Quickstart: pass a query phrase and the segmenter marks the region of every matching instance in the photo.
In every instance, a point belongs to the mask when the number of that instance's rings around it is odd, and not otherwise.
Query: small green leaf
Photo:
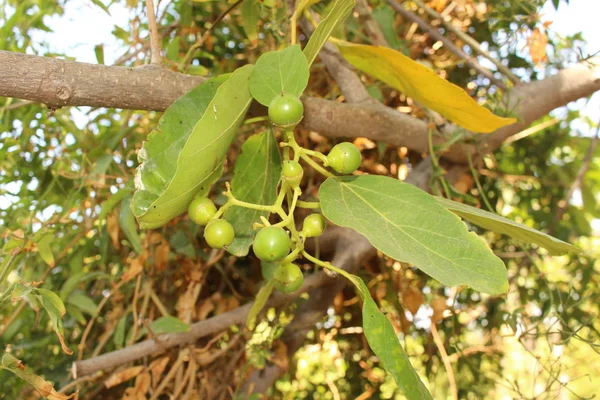
[[[259,102],[265,106],[269,106],[274,97],[283,94],[292,94],[296,96],[300,96],[308,84],[309,72],[309,68],[306,59],[303,55],[299,45],[294,45],[279,51],[274,51],[265,53],[259,57],[249,79],[249,87],[253,97]]]
[[[119,216],[119,223],[122,230],[135,251],[139,254],[143,254],[144,250],[139,234],[138,234],[136,221],[130,206],[132,198],[129,196],[124,198],[121,202]]]
[[[260,2],[257,0],[246,0],[242,3],[241,10],[242,26],[246,35],[254,47],[257,43],[258,39],[258,24],[260,17]]]
[[[372,14],[375,20],[381,29],[385,39],[392,48],[397,50],[402,46],[402,42],[399,38],[397,29],[395,25],[396,13],[387,4],[383,4],[383,5],[373,10]]]
[[[64,304],[58,295],[46,289],[36,289],[36,295],[32,295],[28,296],[29,301],[36,299],[45,310],[50,318],[54,330],[60,342],[63,352],[69,355],[73,353],[66,344],[63,334],[63,329],[62,316],[67,312]]]
[[[163,334],[168,333],[175,333],[190,332],[190,326],[177,318],[172,316],[165,316],[159,318],[155,320],[150,324],[150,328],[155,335]]]
[[[98,221],[102,221],[116,206],[123,198],[132,193],[133,189],[130,187],[124,187],[116,192],[115,194],[109,197],[102,203],[102,207],[97,219]]]
[[[224,83],[220,84],[223,78],[216,78],[201,85],[194,95],[185,95],[169,108],[161,120],[158,131],[152,134],[139,153],[139,157],[142,164],[136,172],[136,191],[132,203],[132,210],[142,229],[150,229],[162,226],[185,211],[196,193],[214,182],[216,173],[222,168],[223,161],[252,100],[248,86],[248,78],[253,68],[251,64],[236,70]],[[201,118],[194,124],[198,115],[198,109],[202,109]]]
[[[97,44],[94,48],[95,54],[98,64],[104,64],[104,48],[102,44],[98,45]]]
[[[37,249],[38,247],[38,253],[44,262],[50,267],[54,267],[55,263],[54,256],[52,252],[51,245],[54,237],[52,233],[46,234],[36,241]]]
[[[76,321],[82,325],[86,325],[87,321],[84,315],[80,309],[75,306],[72,305],[67,303],[66,306],[68,316],[69,315],[75,319]]]
[[[95,272],[87,272],[81,271],[69,277],[63,284],[60,290],[59,295],[64,302],[68,297],[77,287],[81,282],[87,281],[93,279],[110,279],[109,275],[105,273],[97,271]]]
[[[493,254],[483,239],[468,231],[466,225],[457,217],[443,207],[434,197],[415,187],[392,178],[381,176],[363,175],[327,179],[320,187],[319,194],[322,210],[325,217],[335,224],[352,228],[362,234],[378,249],[388,256],[397,260],[413,264],[446,286],[467,285],[486,293],[503,293],[509,288],[506,269],[502,261]]]
[[[258,314],[261,312],[274,288],[272,279],[270,279],[260,290],[257,295],[255,301],[252,306],[247,317],[246,324],[249,330],[253,330],[255,325],[255,321]]]
[[[89,315],[93,317],[97,316],[97,306],[95,302],[90,298],[82,292],[78,291],[73,293],[67,298],[67,303],[79,309]]]
[[[242,152],[236,161],[232,183],[232,192],[237,199],[255,204],[270,205],[275,202],[277,194],[276,190],[281,174],[281,157],[277,143],[272,131],[266,131],[249,137],[242,147]],[[253,228],[253,224],[260,221],[260,216],[267,217],[268,213],[241,207],[231,207],[225,214],[224,218],[233,225],[236,235],[234,241],[229,245],[227,250],[232,254],[239,257],[247,255],[256,232]]]
[[[439,203],[453,213],[466,220],[474,224],[494,232],[507,235],[513,238],[536,244],[548,250],[551,254],[556,255],[564,254],[570,251],[581,251],[574,246],[537,230],[495,214],[441,197],[435,197]]]
[[[181,37],[177,36],[171,41],[170,42],[166,49],[166,57],[171,60],[177,61],[179,58],[180,49]]]
[[[329,37],[338,24],[344,21],[353,9],[355,4],[355,0],[336,0],[331,10],[324,19],[323,18],[313,33],[304,49],[304,54],[310,66]]]
[[[59,313],[60,318],[66,314],[66,310],[63,302],[57,294],[49,290],[41,288],[36,289],[36,291],[43,299],[43,304],[51,303]]]
[[[371,348],[381,362],[385,370],[392,375],[398,386],[409,400],[426,400],[433,398],[410,363],[408,356],[402,347],[391,323],[378,308],[371,296],[369,289],[360,277],[350,274],[344,275],[352,282],[363,302],[362,316],[364,333]]]
[[[117,348],[122,348],[124,344],[125,338],[125,333],[127,322],[127,315],[126,315],[119,319],[119,320],[115,329],[114,335],[113,338],[113,342]]]

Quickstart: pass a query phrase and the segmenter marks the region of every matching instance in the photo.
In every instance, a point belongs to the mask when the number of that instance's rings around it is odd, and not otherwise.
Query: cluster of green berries
[[[262,276],[267,280],[272,280],[275,288],[283,293],[292,293],[299,289],[303,282],[303,274],[301,268],[287,259],[292,249],[292,240],[284,228],[277,226],[266,226],[257,233],[252,245],[254,253],[261,261]],[[216,249],[227,248],[233,241],[235,237],[235,232],[232,224],[223,219],[214,218],[217,213],[217,209],[214,203],[207,197],[196,197],[189,206],[188,211],[189,218],[198,225],[205,226],[204,237],[209,246]],[[303,118],[304,107],[299,98],[290,94],[283,94],[274,98],[268,109],[269,118],[273,124],[288,131],[294,128]],[[325,164],[340,174],[350,174],[360,166],[361,160],[361,153],[352,143],[344,142],[334,146],[325,159]],[[291,188],[295,189],[299,187],[304,173],[302,166],[296,160],[286,160],[282,167],[282,178]],[[326,226],[325,220],[321,214],[311,214],[304,219],[300,236],[304,238],[317,237],[322,234]]]

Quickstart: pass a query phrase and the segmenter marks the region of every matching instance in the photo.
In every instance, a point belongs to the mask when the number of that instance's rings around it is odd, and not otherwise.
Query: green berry
[[[209,198],[203,197],[200,197],[193,199],[188,208],[188,214],[191,220],[197,224],[203,226],[207,224],[217,211],[217,209],[213,202]]]
[[[279,266],[273,273],[273,284],[275,288],[281,292],[286,293],[292,293],[298,290],[302,286],[304,278],[301,269],[295,264],[290,263],[283,265]]]
[[[289,185],[290,187],[295,188],[299,186],[303,176],[304,171],[301,165],[297,161],[289,160],[283,163],[282,171],[282,175],[285,180]]]
[[[263,261],[279,261],[289,254],[291,247],[291,241],[284,228],[271,226],[260,230],[256,236],[253,243],[253,251],[258,258]]]
[[[326,223],[324,217],[320,214],[311,214],[304,219],[303,224],[302,232],[306,238],[313,237],[317,237],[321,235],[324,231],[326,227]]]
[[[271,102],[268,108],[268,114],[272,123],[280,127],[290,129],[296,126],[302,119],[304,111],[303,105],[299,98],[291,94],[285,94],[281,95],[277,95]]]
[[[209,222],[204,231],[204,237],[209,246],[216,249],[221,249],[231,244],[235,236],[234,228],[228,221],[221,219],[217,219]]]
[[[271,279],[275,270],[282,264],[278,262],[261,261],[260,266],[261,264],[261,272],[263,279],[267,281]]]
[[[349,174],[355,171],[360,166],[362,158],[360,151],[355,145],[349,142],[343,142],[334,146],[327,156],[328,164],[332,169],[341,174]]]

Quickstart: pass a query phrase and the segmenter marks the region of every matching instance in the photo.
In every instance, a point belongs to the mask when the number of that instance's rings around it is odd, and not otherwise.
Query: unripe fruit
[[[271,279],[275,270],[281,265],[278,261],[273,262],[265,261],[261,261],[260,266],[261,264],[261,273],[264,280],[267,281]]]
[[[304,109],[303,104],[298,97],[291,94],[275,95],[268,108],[268,114],[272,123],[282,128],[291,129],[297,125],[302,120]]]
[[[298,290],[302,286],[303,282],[303,274],[300,268],[294,264],[291,263],[279,266],[273,273],[273,284],[275,288],[281,292],[286,293],[292,293]]]
[[[221,249],[231,244],[235,236],[234,228],[228,221],[221,219],[217,219],[209,222],[204,231],[204,237],[208,245],[213,248],[217,249]]]
[[[306,238],[313,237],[317,237],[321,235],[324,231],[326,227],[326,222],[324,218],[321,214],[311,214],[304,219],[303,224],[302,232]]]
[[[327,156],[328,164],[332,169],[341,174],[349,174],[355,171],[360,166],[362,157],[358,148],[353,144],[349,142],[343,142],[334,146]]]
[[[291,245],[291,241],[284,229],[280,227],[270,226],[260,230],[256,236],[253,243],[253,251],[258,258],[263,261],[278,261],[287,256],[290,251]]]
[[[297,161],[289,160],[283,163],[282,171],[282,175],[285,180],[289,185],[290,187],[295,188],[299,186],[303,176],[304,171],[301,165]]]
[[[203,226],[207,224],[217,211],[217,209],[213,202],[209,198],[203,197],[199,197],[194,199],[193,199],[188,208],[188,214],[191,220],[197,224]]]

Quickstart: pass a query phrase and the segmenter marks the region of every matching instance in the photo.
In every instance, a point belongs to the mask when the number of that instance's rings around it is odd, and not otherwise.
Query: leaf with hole
[[[165,113],[156,132],[152,133],[138,155],[142,164],[136,172],[135,184],[137,189],[132,202],[132,210],[142,229],[156,228],[163,225],[186,210],[193,197],[199,192],[208,188],[218,177],[227,152],[248,109],[252,99],[248,86],[248,78],[253,68],[251,64],[238,69],[226,79],[222,77],[215,78],[201,85],[193,95],[189,93],[176,101]]]
[[[236,161],[232,183],[232,192],[236,199],[256,204],[270,205],[275,202],[277,194],[277,186],[280,179],[282,166],[279,147],[272,131],[266,131],[249,137],[242,147],[242,152]],[[261,216],[268,217],[268,212],[239,207],[233,207],[226,211],[224,218],[233,225],[235,233],[234,241],[227,248],[228,252],[239,257],[247,255],[256,234],[253,224],[260,221]]]
[[[466,220],[474,224],[494,232],[507,235],[513,238],[536,244],[544,248],[554,255],[564,254],[570,251],[580,251],[576,247],[570,244],[527,226],[508,219],[493,213],[440,197],[436,197],[436,200],[443,206],[453,213]]]
[[[506,292],[508,285],[507,273],[503,262],[492,253],[485,241],[474,233],[468,231],[466,225],[456,216],[447,210],[432,196],[409,184],[385,176],[362,175],[326,179],[319,189],[319,196],[324,216],[335,224],[353,229],[362,234],[378,249],[391,258],[413,264],[446,286],[467,285],[483,292],[492,294]]]
[[[355,0],[335,0],[335,2],[329,13],[323,18],[312,34],[307,44],[304,49],[304,54],[308,61],[308,65],[311,65],[335,28],[346,19],[353,9],[355,4]]]
[[[309,75],[309,68],[306,59],[302,53],[299,45],[293,45],[282,50],[269,52],[262,54],[257,61],[249,79],[249,87],[253,97],[261,104],[269,106],[274,97],[284,94],[289,94],[299,97],[307,86]]]
[[[339,40],[334,41],[344,58],[356,68],[382,81],[412,98],[419,103],[439,113],[451,121],[472,132],[488,133],[502,127],[516,122],[516,118],[505,118],[497,116],[474,100],[460,87],[440,77],[432,70],[397,51],[383,47],[354,44]]]

